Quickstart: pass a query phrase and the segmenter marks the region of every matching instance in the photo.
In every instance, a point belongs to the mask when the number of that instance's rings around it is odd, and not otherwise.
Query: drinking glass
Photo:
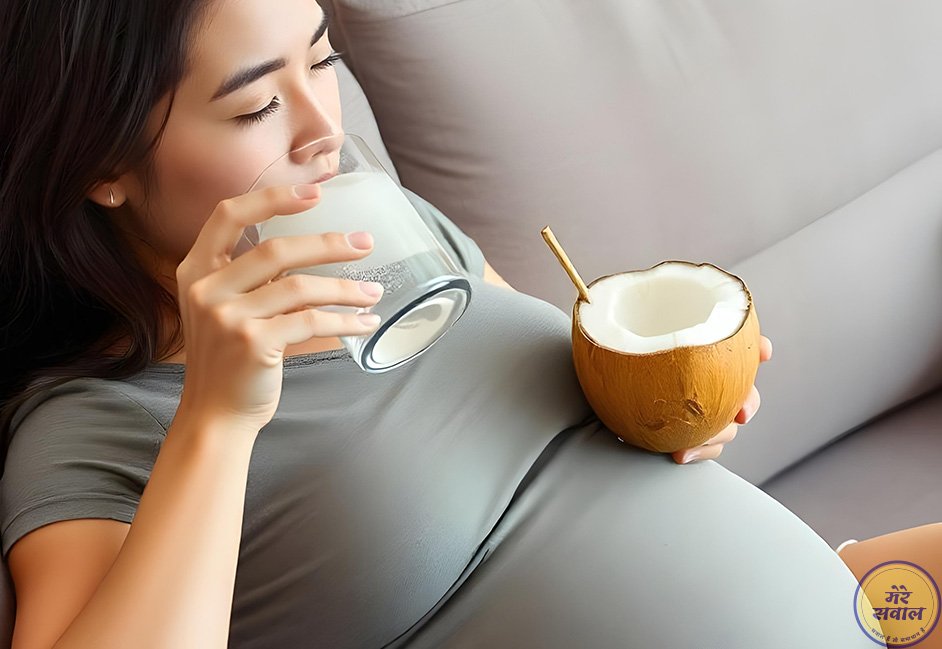
[[[311,209],[292,215],[277,215],[259,224],[246,228],[235,255],[270,238],[333,232],[370,231],[374,240],[373,250],[363,259],[293,269],[288,272],[382,283],[385,292],[376,304],[365,308],[341,305],[315,307],[325,311],[378,314],[382,322],[371,334],[338,337],[360,369],[370,373],[384,373],[420,356],[444,335],[466,311],[471,299],[471,285],[467,276],[432,233],[401,188],[392,179],[361,137],[350,133],[338,133],[314,141],[285,154],[266,167],[247,191],[273,185],[319,182],[321,190],[320,202]]]

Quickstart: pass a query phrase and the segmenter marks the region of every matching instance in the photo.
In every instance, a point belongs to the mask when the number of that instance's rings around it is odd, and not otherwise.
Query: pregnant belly
[[[259,434],[250,467],[233,618],[233,647],[289,646],[378,647],[399,636],[435,607],[478,556],[527,473],[553,440],[596,418],[582,395],[572,368],[568,318],[550,304],[497,287],[477,283],[471,307],[455,327],[422,357],[392,373],[367,376],[344,354],[286,372],[284,393],[276,418]],[[285,643],[303,636],[308,644],[251,644],[260,624],[278,628]]]

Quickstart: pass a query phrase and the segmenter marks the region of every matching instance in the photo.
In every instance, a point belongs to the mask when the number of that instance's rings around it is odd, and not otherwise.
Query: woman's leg
[[[903,602],[883,598],[873,606],[886,607],[881,614],[887,615],[889,610],[903,604],[913,608],[925,607],[925,617],[909,618],[902,624],[892,620],[881,624],[881,630],[890,635],[893,644],[906,644],[892,639],[904,634],[917,636],[916,649],[942,649],[942,627],[939,623],[939,589],[942,584],[942,523],[934,523],[901,530],[849,544],[838,550],[840,557],[869,592],[881,592],[887,583],[904,587],[913,592],[912,602],[908,596]]]

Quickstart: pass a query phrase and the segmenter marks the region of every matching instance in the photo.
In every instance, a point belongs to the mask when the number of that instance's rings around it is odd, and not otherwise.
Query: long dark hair
[[[86,198],[98,182],[114,179],[129,169],[146,169],[159,138],[146,135],[146,120],[161,99],[172,95],[186,71],[189,39],[207,0],[0,0],[0,306],[0,474],[9,441],[11,421],[16,410],[36,392],[78,377],[122,378],[135,374],[182,342],[179,318],[168,327],[166,313],[177,314],[176,298],[149,276],[112,225],[104,210]],[[119,340],[130,344],[122,354],[104,355]]]

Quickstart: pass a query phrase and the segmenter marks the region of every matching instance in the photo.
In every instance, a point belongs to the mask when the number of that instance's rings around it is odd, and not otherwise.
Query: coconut
[[[748,396],[759,368],[760,330],[750,291],[740,278],[713,265],[670,260],[646,269],[607,275],[594,280],[586,287],[588,302],[581,293],[573,307],[572,344],[574,366],[584,394],[601,421],[624,442],[656,452],[672,452],[701,445],[732,423]]]

